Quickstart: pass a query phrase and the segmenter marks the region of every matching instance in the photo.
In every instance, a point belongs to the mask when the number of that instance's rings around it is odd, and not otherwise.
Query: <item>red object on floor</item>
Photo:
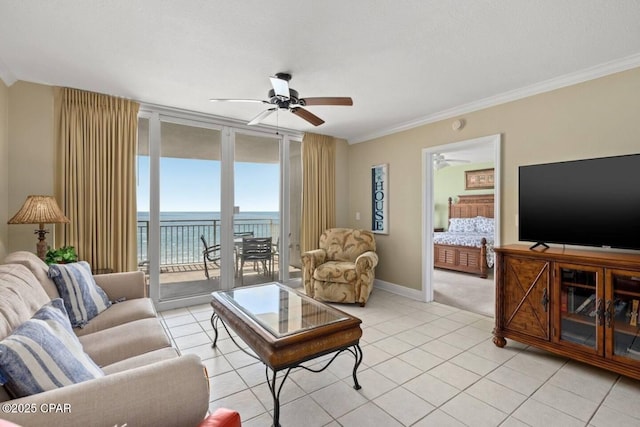
[[[198,427],[241,427],[241,419],[239,413],[236,411],[224,408],[218,408],[214,413],[210,415],[201,422]]]

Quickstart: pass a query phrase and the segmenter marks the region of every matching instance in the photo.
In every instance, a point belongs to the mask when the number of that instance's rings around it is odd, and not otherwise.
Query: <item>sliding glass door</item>
[[[143,147],[149,144],[149,119],[140,119],[138,171],[138,257],[139,267],[149,274],[154,292],[159,302],[205,295],[221,288],[220,276],[221,254],[220,227],[221,130],[198,126],[190,122],[161,119],[159,124],[158,159],[152,158]],[[157,184],[157,210],[152,209],[151,185],[153,174],[157,177],[153,182]],[[157,242],[153,247],[157,252],[157,263],[148,245],[153,241]],[[152,175],[151,170],[154,163],[157,167]]]
[[[138,267],[147,274],[151,296],[159,306],[168,308],[208,301],[211,291],[271,281],[287,281],[300,277],[299,237],[301,188],[300,141],[289,136],[241,130],[211,122],[144,111],[139,120],[138,180]]]

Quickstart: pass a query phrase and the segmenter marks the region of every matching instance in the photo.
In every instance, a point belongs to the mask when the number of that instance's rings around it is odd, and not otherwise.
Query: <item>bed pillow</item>
[[[62,300],[58,298],[50,301],[37,311],[32,317],[13,331],[10,335],[0,342],[0,385],[4,385],[6,389],[13,398],[23,397],[104,376],[103,372],[84,352],[81,344],[73,331]]]
[[[495,230],[495,223],[493,218],[490,218],[479,216],[475,218],[476,222],[476,228],[479,233],[494,234]]]
[[[48,274],[53,280],[62,298],[70,320],[73,327],[83,327],[94,317],[112,305],[106,294],[96,283],[93,277],[89,264],[83,260],[79,262],[66,264],[54,264],[50,265]]]
[[[451,218],[449,221],[449,227],[448,231],[451,232],[468,233],[472,233],[476,231],[475,220],[474,218]]]

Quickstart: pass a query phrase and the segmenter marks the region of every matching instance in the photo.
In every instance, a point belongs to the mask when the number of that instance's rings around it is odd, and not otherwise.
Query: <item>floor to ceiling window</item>
[[[160,306],[173,307],[207,301],[211,291],[277,280],[286,281],[300,277],[299,242],[301,170],[300,163],[300,138],[296,135],[266,133],[239,129],[200,118],[178,117],[144,110],[139,121],[138,179],[138,267],[147,273],[152,297]]]

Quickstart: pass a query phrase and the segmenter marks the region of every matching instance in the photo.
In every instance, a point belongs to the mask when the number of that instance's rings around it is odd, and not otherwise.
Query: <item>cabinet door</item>
[[[554,304],[554,312],[557,313],[553,336],[555,341],[562,345],[575,348],[579,350],[599,355],[604,355],[603,327],[604,323],[604,307],[603,269],[601,268],[563,263],[557,263],[555,269],[556,294],[553,299],[559,303]]]
[[[611,270],[607,270],[607,286],[605,312],[605,328],[607,356],[625,363],[640,366],[640,319],[639,315],[640,305],[640,271]]]
[[[504,329],[544,339],[549,341],[549,306],[550,263],[545,260],[513,256],[505,256],[503,268],[503,297],[503,321]]]

